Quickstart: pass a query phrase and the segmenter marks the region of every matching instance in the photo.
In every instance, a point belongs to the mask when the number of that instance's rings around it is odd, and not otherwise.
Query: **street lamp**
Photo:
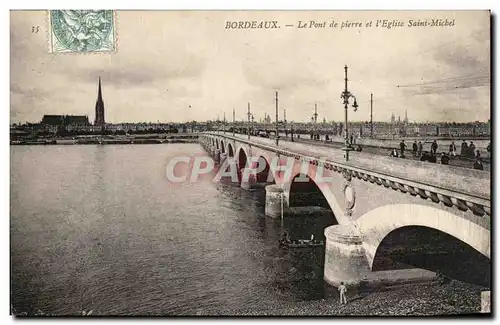
[[[341,99],[343,99],[343,101],[345,112],[345,143],[344,141],[345,146],[341,149],[345,151],[345,157],[347,162],[349,159],[349,151],[353,149],[352,145],[349,140],[348,127],[348,111],[349,99],[352,98],[354,99],[354,102],[352,106],[354,108],[354,112],[356,112],[358,107],[358,105],[355,97],[352,93],[348,91],[348,83],[347,72],[348,68],[346,64],[344,68],[345,72],[345,89],[341,94]]]
[[[279,144],[279,133],[278,116],[278,110],[279,112],[278,105],[278,93],[276,90],[276,96],[275,100],[276,106],[276,122],[275,127],[276,127],[275,131],[275,135],[276,145],[277,147]]]
[[[284,127],[285,137],[286,139],[288,135],[287,126],[286,113],[286,109],[284,109],[284,114],[283,121]]]
[[[249,141],[250,139],[250,124],[251,118],[253,122],[253,115],[250,111],[250,103],[248,103],[248,110],[247,114],[248,118],[248,122],[247,133]]]

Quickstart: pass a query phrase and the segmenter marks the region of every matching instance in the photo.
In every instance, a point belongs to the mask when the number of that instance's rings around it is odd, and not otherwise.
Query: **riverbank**
[[[381,291],[361,293],[347,292],[348,304],[342,306],[336,297],[312,301],[284,302],[277,305],[270,305],[254,306],[224,313],[222,315],[251,316],[422,316],[468,314],[475,314],[482,316],[487,314],[480,314],[481,306],[481,292],[488,289],[471,284],[453,280],[447,284],[440,285],[436,284],[414,284],[387,291]],[[199,315],[205,315],[201,310]]]
[[[198,143],[198,134],[183,134],[181,135],[155,136],[108,136],[98,137],[94,136],[90,137],[52,138],[33,139],[10,141],[10,145],[85,145],[98,144],[102,145],[117,144],[157,144],[180,143]]]
[[[414,284],[387,291],[381,291],[358,293],[347,292],[348,303],[344,305],[340,304],[337,297],[331,297],[327,299],[308,301],[289,301],[285,298],[277,304],[270,305],[263,301],[257,305],[248,306],[236,310],[214,311],[207,312],[201,309],[181,315],[186,316],[309,316],[426,316],[465,315],[490,316],[491,314],[481,314],[481,291],[489,289],[472,284],[453,280],[444,285],[432,284]],[[12,309],[12,314],[19,317],[28,316],[63,316],[45,313],[39,309],[35,309],[32,313],[18,313]],[[85,312],[75,311],[75,316],[100,316],[99,310]],[[153,312],[143,316],[152,315],[161,316]]]

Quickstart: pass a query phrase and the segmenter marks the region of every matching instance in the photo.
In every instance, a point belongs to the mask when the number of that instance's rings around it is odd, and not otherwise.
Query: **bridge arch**
[[[318,206],[330,209],[334,215],[337,223],[342,224],[350,222],[345,216],[336,198],[327,184],[316,184],[309,170],[306,174],[300,171],[292,174],[293,176],[283,184],[283,190],[286,198],[287,198],[289,207],[302,206],[306,206],[313,202]]]
[[[259,183],[265,183],[269,181],[270,182],[274,182],[274,178],[271,171],[270,164],[271,160],[270,159],[267,155],[263,153],[259,153],[256,157],[257,157],[257,161],[252,161],[252,168],[256,168],[256,170],[258,170],[262,169],[261,171],[257,173],[256,177],[256,181]]]
[[[363,245],[369,266],[373,270],[374,262],[382,242],[390,234],[399,229],[411,227],[421,227],[434,229],[455,238],[468,245],[486,257],[490,259],[490,231],[471,221],[447,211],[433,207],[416,204],[398,204],[379,207],[365,214],[356,220],[356,224],[363,237]]]
[[[221,139],[220,142],[220,148],[222,153],[225,153],[226,152],[225,149],[224,141]]]
[[[237,158],[237,164],[238,170],[243,169],[241,168],[246,168],[248,163],[248,155],[244,148],[241,146],[240,146],[237,151],[236,160]]]
[[[228,157],[234,157],[234,151],[235,153],[234,147],[229,141],[227,144],[227,149]]]

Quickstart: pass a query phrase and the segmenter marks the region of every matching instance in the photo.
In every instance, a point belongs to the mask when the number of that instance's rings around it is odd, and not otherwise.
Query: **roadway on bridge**
[[[490,200],[490,180],[491,176],[488,171],[480,171],[466,168],[436,164],[405,159],[393,158],[365,152],[359,152],[351,151],[349,155],[349,162],[345,161],[344,153],[341,149],[287,141],[280,139],[278,147],[289,151],[319,158],[323,158],[335,163],[342,164],[358,168],[431,186],[461,193],[484,199]],[[275,139],[264,138],[252,136],[250,141],[272,147],[276,148]],[[235,134],[235,138],[248,141],[247,135]],[[229,132],[225,136],[233,136]]]
[[[332,148],[342,148],[344,144],[340,142],[336,141],[332,141],[326,142],[323,140],[314,140],[306,138],[294,138],[294,141],[300,143],[311,144],[316,146],[320,146]],[[457,156],[455,157],[450,157],[449,165],[454,166],[468,168],[473,168],[474,160],[470,158],[462,158]],[[361,144],[362,150],[364,152],[385,156],[389,156],[389,151],[390,151],[388,147],[378,147],[371,145],[365,145]],[[420,157],[414,157],[411,149],[406,151],[406,155],[404,159],[408,159],[420,161]],[[484,170],[489,171],[491,166],[490,161],[488,156],[483,159],[483,164]],[[286,141],[290,141],[283,136],[279,139],[283,139]],[[411,147],[411,142],[406,144]],[[400,152],[399,148],[396,148],[398,152]],[[440,158],[438,154],[438,162]]]

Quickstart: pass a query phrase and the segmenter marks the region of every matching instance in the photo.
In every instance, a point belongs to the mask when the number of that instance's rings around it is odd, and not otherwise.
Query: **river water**
[[[288,301],[323,299],[323,251],[290,253],[279,249],[277,243],[283,227],[293,229],[295,236],[307,238],[313,233],[321,239],[323,230],[317,224],[330,224],[332,220],[290,219],[284,223],[264,217],[264,190],[247,192],[232,184],[213,183],[209,180],[172,185],[165,176],[166,163],[173,157],[205,154],[200,144],[170,144],[166,145],[125,145],[11,146],[11,304],[19,312],[39,309],[47,313],[62,315],[78,313],[83,310],[93,310],[94,314],[111,315],[186,315],[224,313]]]

